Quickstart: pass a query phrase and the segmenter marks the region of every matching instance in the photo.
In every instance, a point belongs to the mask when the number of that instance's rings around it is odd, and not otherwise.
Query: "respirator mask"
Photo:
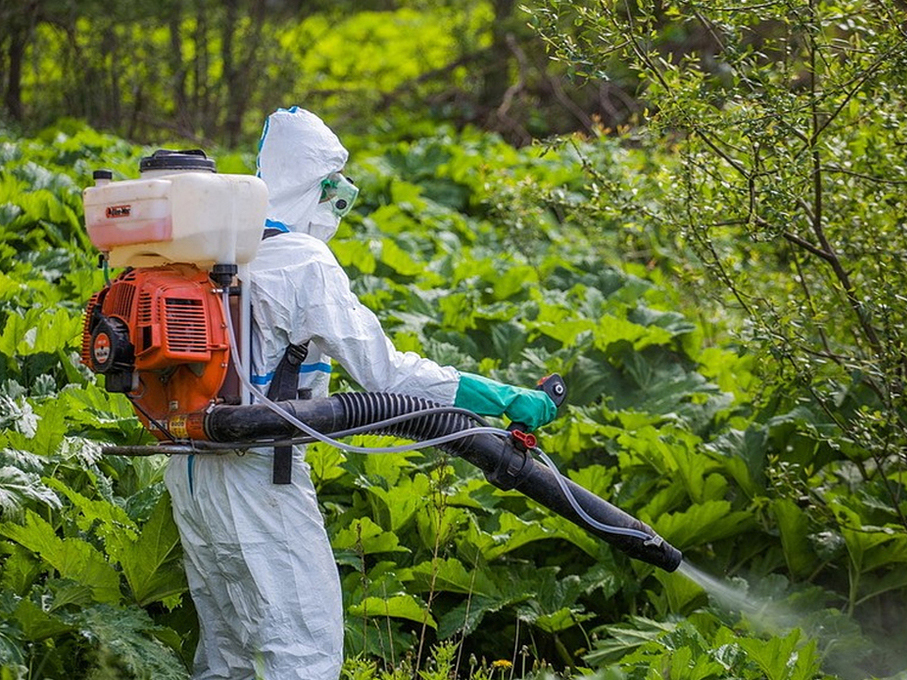
[[[321,196],[310,221],[309,234],[326,242],[333,236],[339,225],[340,219],[349,213],[352,208],[359,191],[353,182],[339,172],[334,172],[321,182]]]
[[[338,219],[343,217],[350,212],[359,192],[352,180],[346,177],[339,172],[334,172],[321,182],[322,192],[319,203],[329,203],[332,212]]]

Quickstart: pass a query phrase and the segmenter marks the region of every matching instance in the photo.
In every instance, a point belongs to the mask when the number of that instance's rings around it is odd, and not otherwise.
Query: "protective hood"
[[[348,153],[332,130],[315,114],[297,107],[281,109],[270,115],[265,124],[260,143],[257,163],[259,176],[266,184],[269,191],[268,222],[281,224],[291,231],[309,234],[323,241],[329,240],[337,230],[339,219],[332,211],[329,203],[319,203],[322,192],[322,182],[332,173],[342,170],[348,158]]]

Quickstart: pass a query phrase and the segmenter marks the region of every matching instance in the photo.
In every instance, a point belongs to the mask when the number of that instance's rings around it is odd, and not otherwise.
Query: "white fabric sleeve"
[[[454,367],[440,365],[413,352],[399,352],[386,336],[375,314],[361,303],[351,289],[349,278],[326,244],[304,234],[286,234],[267,240],[264,245],[281,245],[279,259],[286,259],[284,266],[257,274],[258,286],[264,289],[254,296],[259,304],[266,301],[268,320],[285,333],[293,344],[299,344],[311,340],[324,352],[339,362],[359,386],[368,391],[399,392],[449,405],[454,403],[460,376]],[[271,257],[259,255],[259,261],[263,264]]]

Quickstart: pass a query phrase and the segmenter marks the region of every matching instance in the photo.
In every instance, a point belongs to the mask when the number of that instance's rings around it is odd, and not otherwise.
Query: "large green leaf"
[[[112,557],[119,562],[132,593],[133,600],[142,607],[154,602],[174,603],[174,598],[187,590],[186,578],[180,562],[180,537],[172,515],[169,495],[163,493],[155,506],[149,519],[141,527],[141,533],[134,539],[124,532],[108,542],[108,549]]]
[[[654,529],[671,544],[682,550],[714,541],[743,534],[754,527],[755,520],[752,514],[744,511],[732,511],[729,501],[717,501],[713,500],[700,504],[695,504],[685,511],[666,514],[654,519],[652,523]]]
[[[173,648],[161,642],[158,636],[172,639],[173,635],[167,636],[164,628],[155,624],[146,611],[134,606],[128,607],[115,607],[108,605],[97,605],[83,611],[75,618],[80,634],[96,648],[100,657],[113,665],[121,665],[134,677],[162,680],[186,680],[189,674]]]
[[[602,627],[599,631],[599,640],[595,642],[593,649],[584,656],[584,660],[591,665],[600,665],[617,660],[643,645],[649,642],[656,640],[668,632],[674,630],[676,624],[659,622],[634,615],[629,622],[633,625],[614,624]]]
[[[878,568],[907,562],[907,534],[899,527],[882,527],[864,524],[858,513],[836,500],[832,506],[840,524],[840,528],[853,566],[858,574]]]
[[[455,607],[445,612],[438,622],[438,635],[440,639],[447,639],[457,634],[470,635],[476,631],[486,615],[495,613],[518,602],[524,598],[510,598],[488,597],[481,595],[470,595]]]
[[[807,514],[790,499],[777,499],[772,502],[772,507],[781,535],[781,542],[787,564],[792,573],[797,576],[806,576],[816,569],[816,556],[810,548],[808,537],[810,528]]]
[[[137,538],[137,528],[135,524],[123,508],[105,499],[90,499],[69,487],[60,480],[50,479],[47,484],[66,497],[80,513],[75,520],[80,529],[87,534],[93,529],[107,542],[122,536],[124,540],[133,541]]]
[[[461,561],[454,558],[449,558],[423,562],[410,569],[414,588],[421,592],[427,592],[431,590],[475,596],[481,596],[491,599],[501,597],[499,587],[491,577],[488,571],[477,567],[469,571]]]
[[[765,641],[749,638],[742,638],[738,642],[752,660],[756,662],[770,680],[807,680],[814,677],[821,666],[821,657],[817,652],[815,640],[810,641],[804,646],[798,647],[800,635],[799,630],[795,630],[785,637],[774,637]]]
[[[74,629],[74,626],[53,613],[45,610],[30,599],[24,598],[19,603],[14,613],[15,620],[22,628],[23,634],[28,641],[35,642],[66,633]]]
[[[430,484],[428,477],[422,474],[418,474],[413,477],[403,477],[398,479],[388,488],[376,485],[369,486],[367,490],[369,495],[378,501],[383,507],[375,513],[378,518],[387,518],[386,528],[392,532],[398,532],[413,519],[416,513],[423,511],[430,502],[432,502]]]
[[[82,320],[77,316],[60,308],[49,313],[44,309],[35,308],[28,311],[24,315],[14,314],[9,315],[5,326],[0,336],[0,352],[9,356],[24,356],[41,353],[55,353],[60,346],[74,346],[81,336]]]
[[[59,499],[36,473],[23,471],[17,467],[6,465],[0,468],[0,509],[7,515],[14,515],[18,512],[30,501],[35,501],[53,508],[60,508],[61,504]]]
[[[396,552],[408,552],[408,548],[401,546],[398,536],[390,531],[386,531],[369,518],[365,517],[353,521],[349,527],[338,532],[332,539],[332,545],[335,550],[353,549],[367,555],[375,553]]]
[[[407,277],[411,277],[424,274],[424,265],[417,261],[393,240],[389,238],[382,241],[381,262],[390,267],[399,275]]]
[[[0,548],[7,556],[3,564],[2,577],[2,585],[6,590],[19,596],[24,596],[42,571],[42,563],[31,551],[15,543],[4,543]]]
[[[407,619],[420,624],[425,624],[434,629],[438,628],[437,624],[426,607],[409,594],[397,594],[386,598],[370,597],[357,604],[350,606],[347,611],[354,616],[373,618],[390,617]]]
[[[0,534],[18,543],[39,555],[46,562],[63,576],[90,587],[95,601],[103,603],[116,603],[120,601],[119,576],[100,551],[88,543],[77,538],[60,539],[50,524],[29,509],[26,513],[24,524],[20,525],[7,522],[0,525]]]
[[[510,513],[505,512],[498,515],[495,529],[491,531],[483,531],[474,523],[470,523],[465,532],[461,536],[460,550],[468,552],[463,544],[467,544],[472,548],[476,548],[484,560],[491,561],[535,541],[553,538],[555,534],[541,523],[525,521]]]

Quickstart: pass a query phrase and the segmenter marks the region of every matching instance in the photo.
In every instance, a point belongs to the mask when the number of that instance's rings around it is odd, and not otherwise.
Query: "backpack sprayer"
[[[113,182],[110,171],[95,171],[95,186],[84,190],[86,226],[93,244],[101,251],[101,266],[127,268],[92,297],[86,307],[81,360],[94,372],[104,374],[106,390],[126,394],[144,426],[161,442],[155,446],[107,446],[103,453],[119,455],[213,453],[323,441],[352,452],[379,453],[434,446],[476,465],[496,488],[520,492],[634,557],[672,572],[681,564],[682,554],[642,522],[562,476],[537,444],[536,438],[511,424],[511,431],[490,427],[474,413],[398,393],[339,393],[323,399],[269,400],[248,380],[250,323],[246,266],[254,258],[262,236],[268,199],[266,185],[256,176],[217,174],[214,162],[199,150],[179,151],[160,150],[140,162],[141,179]],[[410,439],[417,443],[383,448],[362,448],[339,442],[338,438],[366,432]],[[538,383],[559,406],[567,395],[564,382],[555,374]]]

